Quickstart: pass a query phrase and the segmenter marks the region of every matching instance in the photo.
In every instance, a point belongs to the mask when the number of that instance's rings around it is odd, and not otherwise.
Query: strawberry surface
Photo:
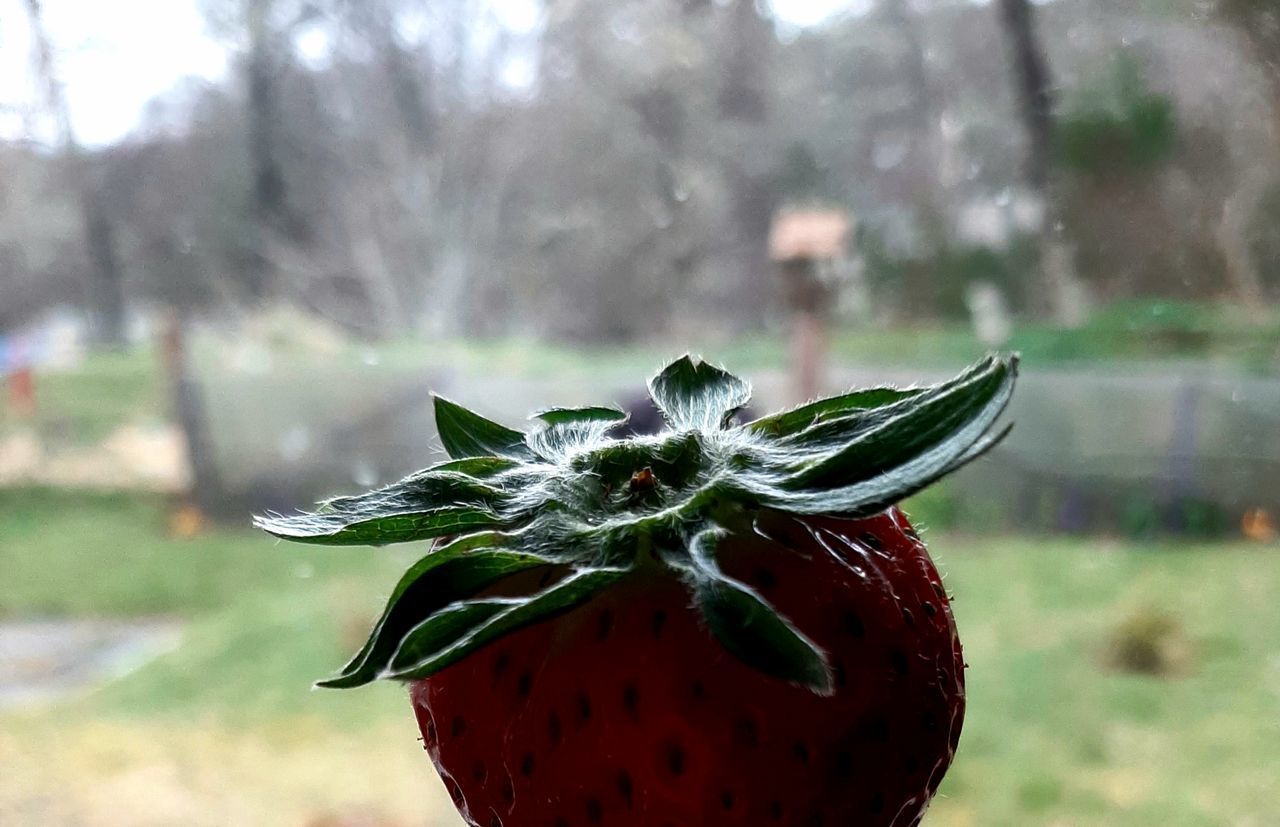
[[[895,508],[874,517],[850,520],[760,512],[753,532],[730,536],[719,547],[725,573],[752,585],[829,655],[835,675],[834,692],[826,697],[757,671],[729,655],[706,629],[678,581],[658,576],[627,580],[559,619],[528,627],[410,687],[426,748],[465,819],[481,827],[607,825],[909,825],[917,823],[955,753],[964,711],[963,661],[950,606],[935,568],[905,517]]]

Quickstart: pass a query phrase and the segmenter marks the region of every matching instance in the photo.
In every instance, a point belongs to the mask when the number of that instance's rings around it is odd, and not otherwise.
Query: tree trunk
[[[724,13],[728,15],[722,61],[725,71],[718,97],[719,110],[736,139],[734,148],[722,156],[723,171],[729,194],[729,277],[724,284],[725,294],[721,297],[728,316],[754,327],[763,323],[765,302],[760,297],[771,292],[773,273],[768,258],[767,237],[777,201],[762,139],[769,119],[768,81],[775,38],[770,21],[761,17],[753,0],[737,0]]]
[[[383,66],[391,88],[391,95],[401,120],[401,126],[411,147],[419,153],[428,154],[434,149],[438,132],[431,92],[431,79],[428,74],[418,75],[409,56],[395,39],[394,34],[388,30],[382,37]]]
[[[1061,210],[1054,192],[1053,155],[1056,126],[1051,71],[1035,29],[1034,14],[1030,0],[999,0],[998,9],[1010,56],[1020,117],[1028,142],[1028,151],[1025,173],[1028,186],[1043,204],[1039,244],[1040,300],[1034,303],[1061,325],[1075,326],[1083,323],[1087,310],[1087,292],[1074,270],[1072,248],[1064,234]]]
[[[919,23],[905,0],[883,0],[883,13],[902,43],[903,57],[900,69],[910,91],[906,104],[907,123],[910,131],[910,161],[905,167],[910,170],[909,192],[930,258],[936,259],[945,253],[951,242],[945,186],[942,177],[943,146],[936,94],[929,78],[925,46]]]
[[[1248,223],[1266,192],[1270,180],[1263,178],[1252,178],[1241,188],[1227,198],[1223,205],[1222,216],[1217,229],[1217,239],[1235,299],[1245,308],[1246,312],[1256,319],[1261,317],[1266,302],[1258,265],[1248,244]]]
[[[791,312],[790,361],[792,388],[792,401],[797,404],[814,399],[824,391],[824,380],[827,344],[827,322],[834,296],[823,283],[819,274],[820,262],[807,258],[794,258],[781,263],[780,273],[785,285]]]
[[[81,198],[81,205],[91,280],[89,292],[93,315],[92,327],[95,339],[99,344],[115,347],[123,346],[126,338],[125,297],[122,272],[117,252],[115,226],[93,183],[85,182]]]
[[[1257,261],[1249,247],[1248,231],[1250,219],[1254,216],[1268,188],[1276,183],[1276,176],[1247,175],[1243,183],[1224,203],[1221,220],[1217,230],[1217,237],[1234,293],[1251,317],[1262,318],[1265,306],[1265,295]],[[1280,30],[1274,17],[1267,19],[1261,16],[1267,13],[1256,4],[1226,2],[1221,5],[1220,12],[1245,41],[1245,45],[1264,75],[1269,97],[1269,130],[1273,160],[1280,157]]]
[[[254,193],[254,206],[261,220],[272,225],[283,218],[286,198],[285,178],[278,159],[276,120],[278,113],[276,89],[276,67],[267,22],[270,0],[250,0],[248,11],[249,52],[246,67],[247,76],[249,148],[253,171]]]
[[[735,0],[727,11],[729,17],[722,61],[725,71],[718,97],[718,109],[725,118],[751,123],[763,123],[768,114],[767,83],[770,64],[768,58],[773,37],[770,23],[761,17],[753,0]]]
[[[1029,184],[1037,193],[1044,193],[1049,187],[1055,126],[1050,71],[1034,28],[1033,12],[1029,0],[999,0],[999,12],[1011,55],[1019,112],[1028,141],[1028,154],[1026,162],[1026,176]]]
[[[1273,0],[1219,0],[1217,11],[1221,18],[1238,32],[1266,80],[1271,101],[1270,114],[1271,137],[1274,143],[1280,143],[1280,22]]]
[[[188,494],[188,501],[206,514],[216,511],[222,499],[222,486],[215,464],[209,439],[204,400],[199,384],[191,375],[186,349],[186,321],[181,311],[170,308],[163,333],[161,351],[164,372],[170,388],[174,414],[184,439],[190,471],[191,488]]]
[[[44,24],[43,9],[40,0],[26,0],[26,9],[34,46],[33,50],[36,74],[43,88],[46,107],[57,123],[58,138],[66,168],[78,193],[88,270],[86,297],[90,309],[93,338],[100,344],[117,347],[125,342],[125,297],[122,273],[116,251],[114,227],[108,210],[100,199],[94,177],[88,169],[72,127],[69,106],[56,70],[53,47]]]

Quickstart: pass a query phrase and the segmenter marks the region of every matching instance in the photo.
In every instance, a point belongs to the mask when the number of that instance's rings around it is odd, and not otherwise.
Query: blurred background
[[[616,401],[648,419],[642,381],[667,358],[691,349],[755,380],[757,413],[859,383],[941,380],[994,347],[1024,354],[1013,436],[990,457],[908,503],[947,575],[969,661],[970,711],[958,758],[927,825],[1274,825],[1280,816],[1280,301],[1280,10],[1272,0],[280,0],[0,0],[0,825],[459,825],[422,749],[402,689],[308,692],[355,647],[416,548],[319,550],[282,546],[247,529],[248,515],[391,481],[439,458],[428,393],[435,389],[512,425],[545,405]]]

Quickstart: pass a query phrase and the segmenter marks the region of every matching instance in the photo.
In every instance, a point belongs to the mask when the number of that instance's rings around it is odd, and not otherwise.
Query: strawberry
[[[964,713],[964,664],[949,601],[935,567],[897,502],[980,455],[1008,432],[991,430],[1013,391],[1017,359],[988,359],[948,383],[925,388],[857,390],[738,426],[732,418],[748,401],[748,384],[716,367],[685,357],[666,367],[649,385],[669,429],[655,436],[618,439],[608,435],[626,416],[611,408],[551,409],[527,435],[507,428],[443,399],[436,399],[437,425],[451,459],[370,494],[329,500],[317,513],[259,518],[258,524],[279,537],[317,543],[385,543],[435,538],[437,544],[402,577],[367,643],[343,670],[319,685],[352,688],[382,677],[407,682],[424,744],[465,820],[481,827],[599,825],[917,825],[955,753]]]

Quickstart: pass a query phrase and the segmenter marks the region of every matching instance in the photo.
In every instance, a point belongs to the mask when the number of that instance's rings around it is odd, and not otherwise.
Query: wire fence
[[[1089,532],[1228,534],[1238,531],[1247,514],[1280,514],[1280,380],[1229,374],[1206,367],[1138,366],[1121,369],[1025,370],[1008,416],[1017,423],[1006,443],[920,502],[932,521],[964,527]],[[317,370],[252,376],[206,371],[204,375],[214,461],[233,507],[292,509],[325,496],[388,482],[441,458],[432,420],[430,392],[441,392],[513,425],[540,407],[609,400],[638,409],[644,388],[625,375],[526,379],[415,372],[407,370]],[[844,369],[831,372],[831,388],[879,383],[903,384],[921,378],[918,372]],[[756,410],[771,410],[786,403],[787,377],[776,371],[756,376]]]

